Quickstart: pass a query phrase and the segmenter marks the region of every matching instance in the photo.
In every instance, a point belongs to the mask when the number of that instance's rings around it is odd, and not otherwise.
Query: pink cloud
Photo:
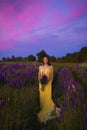
[[[18,15],[18,21],[22,22],[23,21],[29,16],[29,14],[23,13],[22,13]]]
[[[21,39],[22,36],[36,28],[38,28],[39,25],[40,27],[41,21],[41,20],[43,16],[46,12],[48,9],[46,3],[42,4],[44,3],[34,2],[29,3],[31,2],[27,3],[25,10],[26,11],[22,11],[18,13],[17,13],[15,9],[15,5],[11,6],[13,5],[4,4],[6,5],[3,7],[1,12],[0,13],[1,19],[0,17],[1,24],[0,29],[1,29],[5,32],[2,35],[2,41],[0,41],[0,48],[4,49],[3,48],[6,46],[2,43],[4,43],[9,40],[9,42],[6,42],[7,44],[10,43],[11,45],[10,40],[11,38],[13,41],[17,39]],[[13,13],[13,16],[11,16],[11,13]],[[7,46],[10,47],[10,45]],[[24,4],[23,6],[25,6]],[[12,45],[11,46],[12,48]]]
[[[78,6],[77,6],[72,10],[70,10],[70,12],[66,14],[64,14],[60,12],[57,11],[56,13],[54,10],[54,12],[50,14],[51,19],[50,17],[51,21],[52,20],[50,24],[49,22],[49,25],[55,27],[53,28],[61,26],[70,22],[74,20],[77,20],[86,14],[87,14],[87,2],[83,2],[83,3]]]
[[[87,14],[87,2],[84,3],[77,7],[68,14],[67,19],[69,21],[76,19],[77,19],[85,14]]]
[[[59,11],[54,11],[50,14],[50,18],[51,20],[50,21],[52,22],[49,23],[50,27],[60,27],[58,26],[63,25],[64,21],[63,23],[65,16],[65,15]]]
[[[44,26],[44,23],[41,21],[45,21],[45,25],[47,25],[52,28],[52,27],[54,28],[59,27],[63,25],[79,18],[85,14],[87,13],[87,3],[86,1],[81,4],[78,5],[80,6],[75,6],[75,8],[66,14],[64,14],[64,9],[61,13],[61,10],[57,9],[51,9],[52,5],[52,0],[51,2],[51,6],[48,2],[44,1],[43,3],[38,0],[36,2],[32,0],[30,1],[25,2],[18,3],[20,2],[16,2],[13,4],[9,4],[8,2],[4,2],[3,6],[1,7],[0,14],[0,30],[3,32],[2,35],[0,42],[0,49],[4,49],[12,48],[18,44],[18,43],[14,42],[16,40],[21,41],[21,40],[24,35],[29,35],[28,39],[27,37],[26,39],[25,37],[25,41],[33,40],[37,39],[41,37],[41,35],[37,35],[37,33],[30,35],[29,34],[35,30],[40,28]],[[68,8],[67,4],[69,4],[70,5],[72,5],[72,1],[71,0],[67,0],[67,3],[65,6]],[[42,36],[46,36],[47,35],[46,31]],[[75,0],[73,2],[73,6],[75,4]],[[17,8],[18,6],[18,10]],[[48,19],[47,17],[48,15]],[[5,43],[6,41],[6,45]],[[76,0],[77,1],[79,0]],[[45,20],[42,20],[43,19]],[[20,41],[19,43],[20,44]]]
[[[76,6],[75,5],[80,3],[82,0],[66,0],[65,6],[74,6],[72,5]]]
[[[12,41],[14,40],[9,39],[11,40],[6,41],[2,40],[0,40],[0,50],[7,50],[15,47],[16,43],[14,42]],[[9,43],[10,43],[10,44],[9,45]]]

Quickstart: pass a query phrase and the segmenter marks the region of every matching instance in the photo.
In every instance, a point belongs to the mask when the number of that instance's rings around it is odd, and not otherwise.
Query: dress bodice
[[[49,77],[50,73],[50,69],[48,68],[44,68],[46,69],[41,68],[40,71],[41,75],[45,74],[46,75]]]

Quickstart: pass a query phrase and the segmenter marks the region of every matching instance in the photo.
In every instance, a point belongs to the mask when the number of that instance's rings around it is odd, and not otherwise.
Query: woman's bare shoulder
[[[50,69],[51,70],[53,71],[53,66],[51,64]]]
[[[51,65],[50,68],[53,68],[53,65]]]
[[[44,65],[40,65],[39,68],[42,68],[43,66]]]

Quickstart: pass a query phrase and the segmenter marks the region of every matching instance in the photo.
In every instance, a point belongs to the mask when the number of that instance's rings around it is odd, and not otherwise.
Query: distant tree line
[[[42,50],[36,54],[36,56],[35,56],[31,54],[28,56],[24,58],[20,56],[19,57],[15,57],[13,54],[11,57],[7,57],[6,59],[6,57],[2,57],[2,61],[31,61],[29,62],[33,61],[31,62],[37,61],[42,62],[43,57],[47,55],[47,57],[48,55],[51,61],[52,62],[57,62],[61,63],[70,62],[79,62],[77,63],[83,62],[87,62],[87,47],[82,47],[84,48],[81,48],[79,52],[69,53],[62,57],[59,57],[51,56],[47,54],[45,50]],[[37,56],[37,58],[35,57]]]

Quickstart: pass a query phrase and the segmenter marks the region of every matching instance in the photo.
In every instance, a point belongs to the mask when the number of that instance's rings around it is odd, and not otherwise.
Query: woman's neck
[[[44,66],[48,66],[48,64],[44,64]]]

